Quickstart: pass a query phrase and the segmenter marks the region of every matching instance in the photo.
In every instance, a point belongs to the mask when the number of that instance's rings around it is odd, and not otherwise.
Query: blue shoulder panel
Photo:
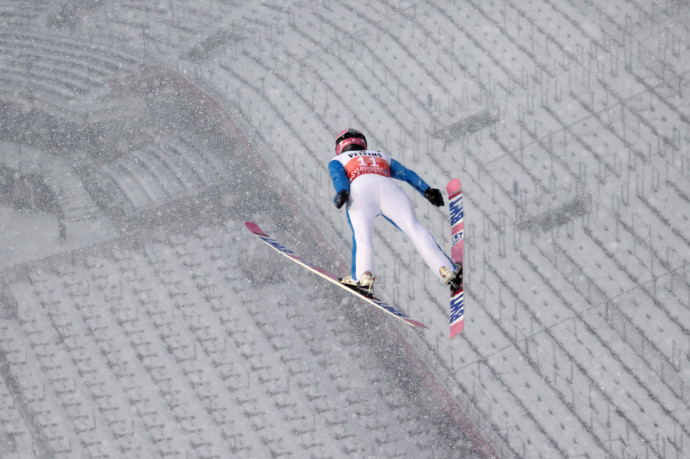
[[[419,192],[422,194],[430,187],[426,182],[413,171],[407,168],[393,158],[390,165],[391,177],[393,178],[404,181],[408,183]]]

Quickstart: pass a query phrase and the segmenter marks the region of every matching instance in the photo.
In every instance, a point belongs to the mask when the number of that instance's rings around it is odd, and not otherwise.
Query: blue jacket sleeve
[[[426,190],[430,188],[428,184],[412,170],[407,168],[393,158],[390,165],[391,177],[393,178],[407,182],[420,193],[424,194]]]
[[[350,182],[343,166],[340,162],[336,160],[331,160],[328,166],[329,171],[336,193],[338,193],[343,190],[350,191]]]

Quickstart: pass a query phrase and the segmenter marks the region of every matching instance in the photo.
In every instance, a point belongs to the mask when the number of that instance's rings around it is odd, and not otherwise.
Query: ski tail
[[[451,260],[458,266],[463,266],[464,246],[464,210],[461,184],[459,179],[454,178],[448,183],[446,188],[449,202],[451,230]],[[459,289],[451,293],[450,306],[450,338],[452,338],[461,332],[464,328],[464,280]]]
[[[453,293],[451,297],[451,303],[450,310],[451,308],[450,327],[450,338],[452,338],[464,330],[464,291],[462,287],[461,289]]]

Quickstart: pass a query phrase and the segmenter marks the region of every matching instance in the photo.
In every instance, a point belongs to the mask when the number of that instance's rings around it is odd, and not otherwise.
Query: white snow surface
[[[648,457],[673,458],[689,456],[690,254],[690,87],[690,12],[685,2],[649,0],[416,1],[219,1],[27,2],[0,1],[0,187],[0,457]],[[465,330],[451,342],[448,337],[448,295],[403,235],[381,218],[376,238],[378,294],[430,328],[413,329],[371,309],[271,251],[242,227],[247,219],[310,260],[338,273],[348,270],[351,234],[344,212],[334,208],[328,169],[335,134],[348,126],[364,131],[372,148],[384,150],[438,188],[459,176],[465,196]],[[436,209],[407,187],[421,219],[443,248],[449,245],[448,207]],[[42,182],[63,211],[66,234],[61,237],[54,208],[41,208]]]

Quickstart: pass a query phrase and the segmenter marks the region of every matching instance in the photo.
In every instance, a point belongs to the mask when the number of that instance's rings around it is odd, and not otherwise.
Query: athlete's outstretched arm
[[[336,160],[332,160],[328,165],[329,172],[335,189],[336,193],[338,193],[344,190],[349,192],[350,186],[350,182],[348,178],[345,170],[343,166],[340,162]]]
[[[442,195],[438,189],[432,188],[420,177],[413,171],[407,168],[394,159],[391,159],[390,169],[392,178],[405,181],[422,194],[428,200],[434,205],[438,207],[444,205],[443,199]]]
[[[407,168],[393,158],[390,165],[391,177],[400,180],[405,181],[422,194],[424,194],[426,190],[430,188],[428,184],[412,170]]]
[[[339,209],[348,201],[349,197],[350,182],[343,166],[338,160],[332,160],[328,166],[330,175],[332,179],[336,194],[334,198],[334,205]]]

